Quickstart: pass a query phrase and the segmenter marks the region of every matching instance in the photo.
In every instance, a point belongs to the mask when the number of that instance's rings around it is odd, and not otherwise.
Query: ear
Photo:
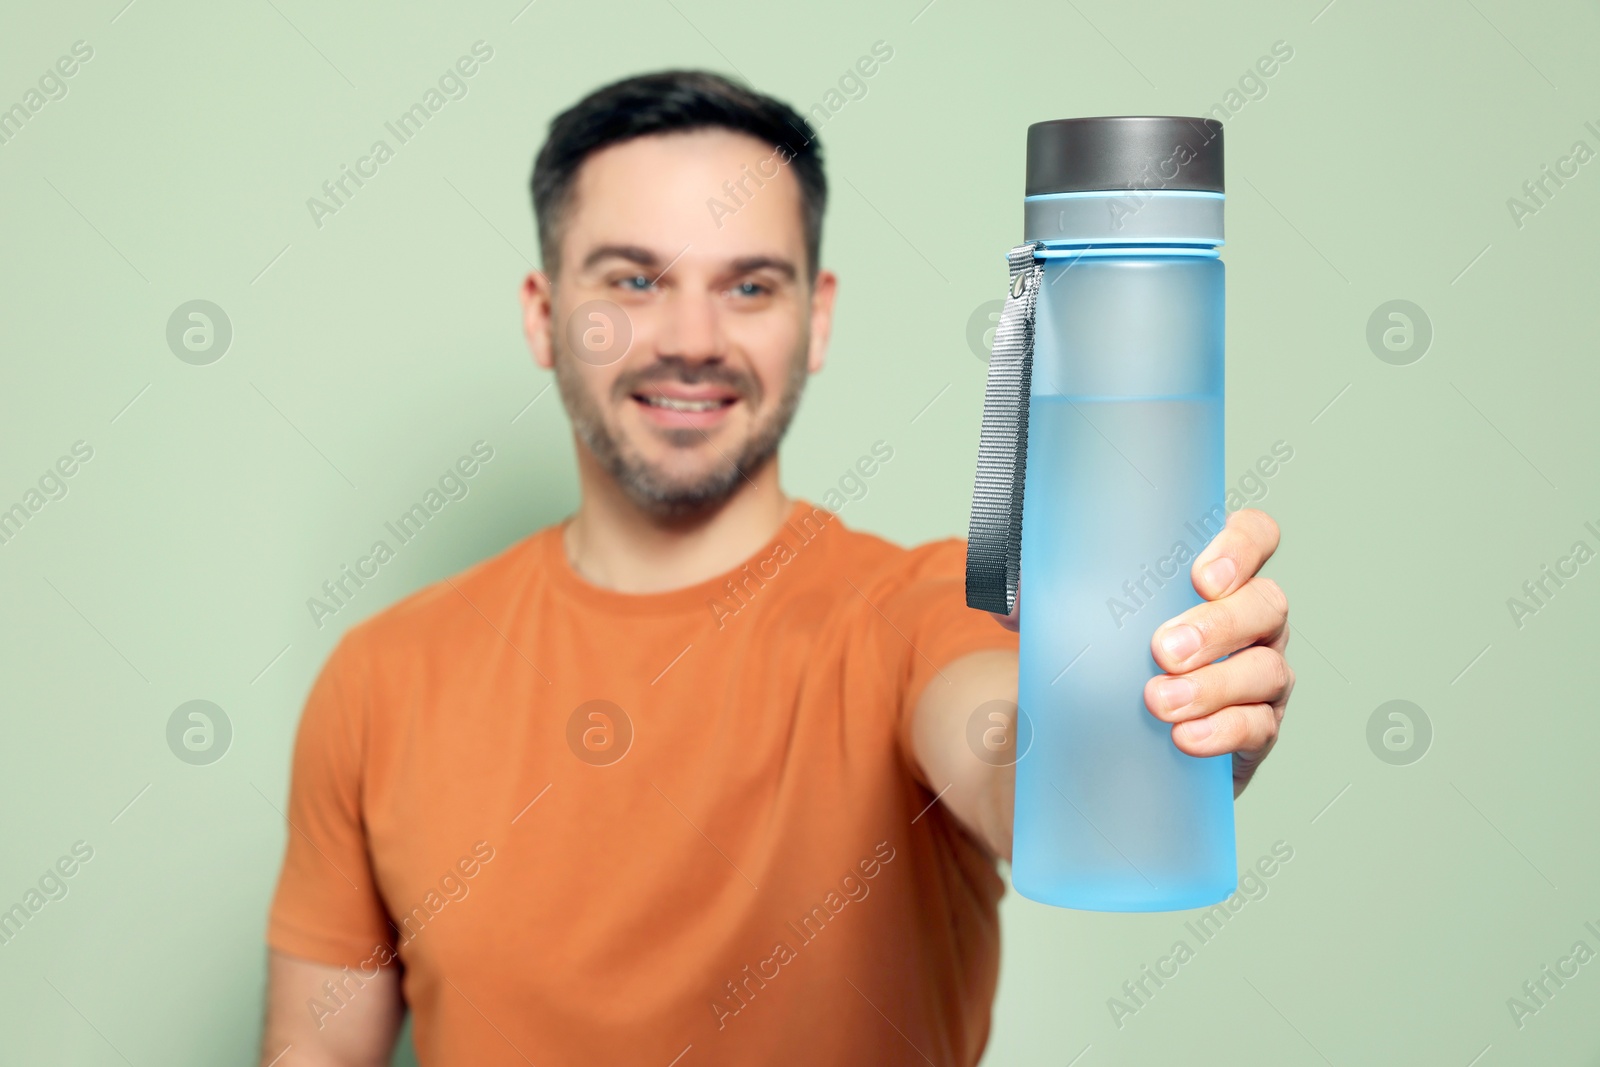
[[[527,275],[520,288],[519,295],[523,311],[523,324],[526,341],[537,366],[545,370],[553,369],[553,351],[551,335],[553,288],[551,281],[542,271],[534,270]]]
[[[820,371],[824,366],[830,337],[834,305],[837,289],[837,277],[832,271],[820,270],[814,283],[811,301],[811,325],[808,355],[808,368],[811,374]]]

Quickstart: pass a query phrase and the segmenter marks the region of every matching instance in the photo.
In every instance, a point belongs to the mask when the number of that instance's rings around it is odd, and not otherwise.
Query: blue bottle
[[[1020,542],[1021,625],[1019,700],[1027,748],[1016,764],[1013,883],[1022,896],[1058,906],[1105,911],[1174,911],[1214,904],[1234,891],[1237,879],[1230,756],[1195,758],[1182,753],[1143,702],[1144,683],[1159,671],[1149,649],[1155,627],[1201,601],[1190,580],[1190,563],[1224,523],[1224,312],[1222,128],[1214,119],[1104,116],[1038,123],[1029,128],[1024,235],[1036,270],[1012,295],[1032,286],[1032,362],[1028,372]],[[986,435],[996,386],[992,365]]]

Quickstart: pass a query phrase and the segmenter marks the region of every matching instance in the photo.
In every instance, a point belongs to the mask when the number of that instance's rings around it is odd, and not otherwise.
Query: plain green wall
[[[343,627],[569,513],[576,500],[569,436],[554,389],[512,421],[547,384],[521,341],[513,292],[536,255],[524,182],[549,117],[603,80],[672,64],[735,70],[805,110],[880,38],[895,55],[821,131],[833,186],[824,257],[843,277],[831,362],[811,387],[783,456],[786,489],[816,498],[879,437],[896,455],[844,519],[907,543],[964,532],[985,369],[966,342],[969,316],[1003,288],[1003,251],[1019,237],[1023,133],[1028,122],[1073,115],[1207,112],[1280,40],[1294,54],[1228,122],[1229,469],[1237,479],[1279,439],[1295,449],[1263,503],[1286,531],[1270,573],[1289,591],[1299,683],[1276,754],[1237,807],[1241,864],[1287,841],[1295,858],[1136,1014],[1116,1026],[1106,1001],[1185,935],[1184,915],[1103,915],[1055,910],[1007,895],[1003,970],[988,1064],[1600,1063],[1600,962],[1589,964],[1519,1029],[1506,1002],[1600,923],[1593,662],[1600,562],[1590,562],[1519,629],[1505,602],[1580,539],[1600,549],[1594,410],[1600,161],[1588,163],[1519,227],[1505,201],[1583,140],[1600,151],[1594,3],[1133,3],[817,2],[784,10],[708,0],[358,5],[101,1],[5,7],[0,42],[0,108],[15,103],[79,39],[95,53],[0,151],[0,508],[18,501],[80,439],[94,455],[0,552],[4,730],[0,906],[9,906],[79,839],[95,853],[0,955],[0,1060],[10,1063],[253,1063],[264,978],[263,926],[282,851],[289,746],[308,684]],[[321,630],[304,601],[480,438],[497,456],[448,510]],[[337,215],[314,224],[305,202],[479,38],[495,56]],[[176,359],[164,336],[173,309],[197,298],[223,307],[234,334],[224,358],[199,367]],[[1395,298],[1422,306],[1434,330],[1425,358],[1401,367],[1377,359],[1365,336],[1373,310]],[[234,732],[224,759],[193,767],[168,750],[167,718],[193,698],[221,705]],[[1389,699],[1414,701],[1434,727],[1425,759],[1391,766],[1368,748],[1368,717]]]

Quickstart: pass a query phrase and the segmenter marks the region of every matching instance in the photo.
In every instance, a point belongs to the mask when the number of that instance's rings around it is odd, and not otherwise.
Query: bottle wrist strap
[[[966,601],[971,608],[1009,615],[1016,603],[1020,565],[1022,520],[1036,304],[1044,267],[1038,258],[1043,242],[1031,242],[1016,246],[1008,253],[1010,284],[994,337],[988,369],[976,479],[969,525],[966,573]]]

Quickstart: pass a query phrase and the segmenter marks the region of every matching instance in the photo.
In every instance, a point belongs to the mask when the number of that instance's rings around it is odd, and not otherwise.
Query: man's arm
[[[1151,654],[1162,671],[1147,682],[1144,701],[1152,714],[1173,725],[1172,740],[1181,751],[1197,757],[1233,753],[1236,798],[1274,745],[1295,678],[1283,655],[1289,635],[1286,598],[1274,581],[1256,575],[1280,543],[1278,525],[1261,510],[1243,509],[1230,515],[1224,528],[1192,563],[1191,580],[1204,602],[1158,627],[1151,639]],[[986,651],[966,655],[941,668],[918,699],[911,726],[912,754],[949,809],[996,857],[1011,859],[1014,767],[980,760],[967,744],[967,723],[974,710],[989,701],[1017,702],[1018,658],[1014,652]],[[996,619],[1015,630],[1016,612]]]
[[[398,966],[384,966],[373,979],[348,970],[275,952],[269,951],[267,1012],[260,1063],[263,1067],[385,1067],[389,1062],[404,1015]],[[330,986],[338,995],[338,1000],[330,996]]]
[[[911,728],[912,754],[942,802],[996,857],[1011,859],[1015,765],[996,766],[979,758],[967,745],[967,723],[975,710],[986,703],[1003,701],[1016,705],[1018,685],[1018,654],[1008,650],[985,650],[964,655],[941,668],[940,673],[927,683],[913,713]],[[1009,736],[1013,731],[1009,725],[1001,725]],[[1014,735],[1006,739],[1014,745]]]

